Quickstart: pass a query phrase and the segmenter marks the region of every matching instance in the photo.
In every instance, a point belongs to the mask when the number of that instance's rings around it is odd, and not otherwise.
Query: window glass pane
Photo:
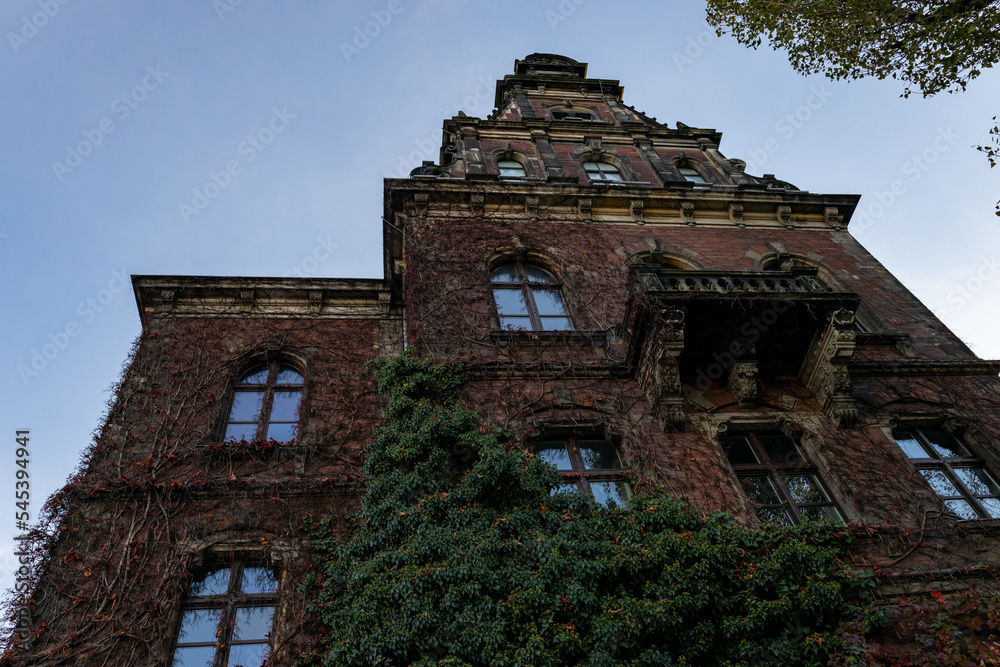
[[[532,266],[523,266],[522,268],[527,281],[531,283],[539,283],[552,284],[557,282],[552,274],[540,268]]]
[[[299,391],[277,391],[274,393],[270,419],[269,421],[284,422],[291,422],[299,420],[297,413],[301,394]]]
[[[759,442],[773,462],[777,464],[788,463],[799,463],[803,461],[791,439],[782,434],[761,434],[757,436]]]
[[[785,475],[783,480],[792,498],[796,504],[803,503],[818,503],[825,502],[829,500],[813,475]]]
[[[600,162],[596,163],[600,171],[608,173],[618,173],[618,169],[613,165],[609,163]]]
[[[744,491],[749,499],[755,503],[763,505],[776,505],[782,503],[767,476],[742,476],[740,481]]]
[[[586,172],[596,172],[600,171],[599,163],[594,162],[590,161],[591,162],[584,162],[583,167]]]
[[[240,383],[249,384],[265,384],[269,373],[268,368],[264,367],[250,370],[241,378]]]
[[[302,375],[294,369],[286,365],[282,365],[276,379],[276,383],[281,384],[302,384],[304,380]]]
[[[924,430],[921,431],[932,445],[937,453],[943,458],[964,457],[970,456],[967,450],[950,432],[942,430]]]
[[[968,502],[963,500],[946,500],[945,503],[949,510],[962,519],[970,520],[980,518],[978,514]]]
[[[215,642],[221,616],[221,609],[188,609],[184,613],[178,639],[178,643],[190,643]]]
[[[260,415],[260,410],[264,395],[264,391],[237,391],[234,396],[234,400],[230,415],[230,421],[240,422],[257,421]]]
[[[532,328],[530,318],[526,317],[505,317],[503,316],[500,318],[501,322],[501,327],[507,329],[518,329],[531,330]]]
[[[627,500],[630,496],[630,491],[627,484],[623,481],[593,482],[592,480],[590,487],[596,502],[602,506],[610,508],[624,508]]]
[[[501,177],[502,176],[509,177],[522,177],[525,175],[525,171],[522,165],[516,161],[508,160],[502,160],[497,162]]]
[[[278,442],[289,442],[297,437],[297,423],[273,423],[268,425],[266,439]]]
[[[576,483],[564,483],[553,486],[550,492],[550,495],[554,495],[558,493],[579,493],[580,489]]]
[[[895,439],[898,445],[909,458],[929,458],[930,456],[916,438],[909,432],[904,432],[895,435]]]
[[[973,495],[977,496],[986,495],[1000,495],[1000,487],[988,472],[982,468],[955,468],[954,472]]]
[[[518,281],[514,265],[505,265],[494,270],[492,274],[492,282],[514,283]]]
[[[535,452],[538,458],[547,463],[554,465],[560,470],[572,470],[569,455],[564,442],[560,441],[553,441],[551,442],[543,442],[535,444]]]
[[[832,506],[827,505],[825,506],[816,506],[802,507],[798,508],[800,516],[803,520],[820,521],[831,521],[842,522],[843,520],[838,511]]]
[[[532,294],[540,316],[566,316],[566,310],[560,293],[556,290],[550,290],[532,289]]]
[[[687,181],[698,183],[707,183],[704,179],[695,169],[688,167],[682,167],[678,170]]]
[[[720,439],[731,465],[757,464],[759,461],[752,449],[746,436],[725,436]]]
[[[265,607],[244,607],[236,609],[235,626],[233,636],[233,641],[248,640],[261,640],[267,638],[271,630],[274,607],[267,606]]]
[[[613,172],[603,173],[604,180],[619,182],[623,180],[620,174],[616,171]]]
[[[206,646],[204,647],[178,647],[175,651],[172,667],[211,667],[215,656],[215,646]]]
[[[246,441],[250,442],[254,440],[256,436],[257,426],[256,422],[251,424],[230,424],[227,428],[225,436],[225,441]]]
[[[228,589],[230,570],[227,566],[210,572],[200,579],[192,583],[191,594],[195,596],[202,596],[221,595],[226,593]]]
[[[958,490],[942,471],[933,469],[931,470],[921,470],[919,471],[937,493],[942,496],[957,496],[961,495]]]
[[[781,525],[793,525],[790,516],[784,508],[758,508],[756,511],[757,516],[763,521],[768,522],[772,522]]]
[[[229,659],[227,663],[227,667],[260,667],[269,657],[268,644],[244,644],[232,646],[229,653]]]
[[[562,317],[543,317],[541,319],[542,329],[546,331],[569,331],[573,330],[572,324],[568,318]]]
[[[577,446],[582,457],[585,469],[619,469],[621,465],[617,450],[611,442],[603,440],[595,440],[591,441],[579,441]]]
[[[272,593],[277,592],[278,586],[278,581],[274,572],[270,568],[258,566],[246,566],[243,573],[242,592],[249,594]]]
[[[993,518],[1000,518],[1000,499],[994,498],[984,498],[979,499]]]
[[[494,294],[497,307],[501,316],[506,316],[527,315],[528,311],[524,299],[523,295],[520,289],[500,289],[494,288]]]

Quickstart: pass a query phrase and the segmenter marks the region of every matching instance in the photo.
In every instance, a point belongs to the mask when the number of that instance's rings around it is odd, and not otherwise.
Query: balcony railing
[[[724,272],[663,270],[652,267],[641,266],[636,268],[636,276],[640,284],[645,286],[650,291],[674,294],[734,295],[821,294],[831,294],[832,290],[817,277],[814,271],[798,270],[791,272]]]

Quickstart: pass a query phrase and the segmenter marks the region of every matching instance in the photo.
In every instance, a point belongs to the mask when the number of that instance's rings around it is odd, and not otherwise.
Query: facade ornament
[[[238,292],[238,297],[240,310],[245,311],[249,311],[252,309],[255,299],[255,289],[240,289]]]
[[[527,216],[533,217],[537,216],[539,209],[539,197],[527,197],[525,200],[525,212]]]
[[[429,201],[429,194],[425,193],[418,193],[414,195],[414,202],[417,213],[422,216],[427,212]]]
[[[852,394],[852,383],[847,366],[856,348],[856,336],[854,330],[854,312],[846,308],[840,308],[829,316],[823,329],[814,340],[807,353],[799,374],[800,378],[813,393],[822,405],[825,413],[841,427],[850,427],[856,425],[858,418],[858,410]]]
[[[839,209],[836,207],[824,207],[824,220],[827,225],[836,228],[842,228],[844,216],[839,213]]]
[[[580,215],[588,217],[591,215],[593,202],[591,198],[579,198],[578,201],[578,208]]]
[[[685,312],[680,309],[663,309],[653,317],[644,348],[641,354],[636,378],[653,408],[653,413],[663,430],[668,428],[679,430],[683,428],[684,422],[683,399],[678,361],[684,346],[684,326]]]
[[[632,200],[630,203],[630,212],[633,220],[639,224],[645,224],[643,218],[644,203],[643,200]]]
[[[792,229],[794,227],[791,223],[791,206],[777,206],[776,211],[776,215],[778,222],[788,229]]]
[[[743,218],[744,208],[742,204],[729,204],[729,216],[731,221],[741,228],[746,227],[746,224]]]
[[[744,408],[752,407],[756,402],[758,395],[758,380],[759,370],[756,360],[738,361],[731,366],[726,385],[736,398],[739,407]]]
[[[309,304],[310,310],[313,314],[317,314],[321,312],[323,300],[323,294],[322,290],[313,290],[308,293]]]
[[[681,219],[689,226],[693,226],[696,224],[694,216],[695,206],[693,202],[681,202],[679,208]]]
[[[484,212],[485,194],[481,192],[471,193],[470,200],[470,208],[473,215],[480,215]]]

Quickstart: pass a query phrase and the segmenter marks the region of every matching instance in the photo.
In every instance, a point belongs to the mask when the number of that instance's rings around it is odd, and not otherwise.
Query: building
[[[378,421],[378,399],[363,362],[410,347],[467,366],[467,395],[490,425],[502,425],[568,475],[566,484],[604,504],[620,503],[632,492],[622,473],[629,468],[643,484],[659,484],[708,513],[728,509],[747,521],[829,519],[867,525],[856,545],[856,561],[894,572],[885,594],[957,590],[984,578],[1000,552],[1000,383],[1000,363],[980,360],[851,236],[849,226],[858,196],[811,194],[771,175],[753,176],[720,152],[721,133],[679,124],[672,128],[625,104],[619,81],[586,77],[586,65],[561,56],[533,53],[497,84],[496,109],[487,120],[460,115],[445,121],[440,164],[426,163],[405,179],[385,180],[383,280],[136,276],[132,279],[144,329],[85,470],[54,502],[51,543],[22,641],[7,655],[7,665],[252,664],[268,650],[286,665],[317,636],[297,587],[309,568],[306,519],[334,516],[343,532],[361,487],[362,446]]]

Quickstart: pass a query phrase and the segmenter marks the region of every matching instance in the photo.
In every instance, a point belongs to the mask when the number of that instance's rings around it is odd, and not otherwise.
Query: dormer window
[[[677,168],[678,170],[685,180],[693,183],[707,185],[707,181],[702,177],[700,173],[690,166],[682,166]]]
[[[514,160],[497,160],[497,166],[499,170],[499,175],[501,178],[522,179],[526,177],[525,168],[521,163]]]
[[[591,183],[608,182],[624,182],[619,169],[611,164],[604,162],[587,161],[583,163],[583,168]]]

